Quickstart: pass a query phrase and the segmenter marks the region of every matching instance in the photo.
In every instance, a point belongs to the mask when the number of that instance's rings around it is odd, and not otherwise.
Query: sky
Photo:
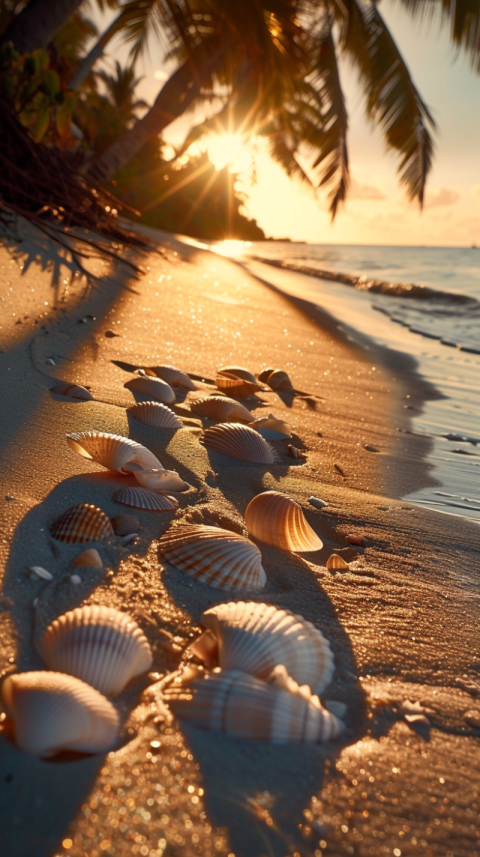
[[[385,151],[380,131],[365,120],[364,102],[352,70],[345,62],[340,67],[349,115],[349,147],[352,182],[349,198],[332,225],[325,196],[316,194],[296,180],[290,180],[270,158],[262,140],[241,153],[231,168],[240,174],[240,186],[248,194],[247,213],[258,221],[267,236],[319,243],[456,246],[480,245],[480,76],[471,69],[466,58],[457,54],[450,42],[448,26],[440,27],[439,19],[424,21],[414,20],[393,0],[382,0],[381,10],[408,66],[415,82],[437,123],[434,165],[429,179],[424,210],[408,201],[396,175],[398,161],[394,154]],[[137,69],[144,77],[138,89],[139,96],[151,104],[171,67],[162,63],[162,48],[152,39],[147,54],[139,60]],[[165,130],[164,138],[175,145],[181,142],[188,128],[188,120],[181,119]],[[126,63],[128,52],[117,40],[113,45],[112,56]],[[251,164],[254,149],[256,165],[256,184],[251,184]],[[101,29],[106,19],[100,19],[97,12],[94,19]]]

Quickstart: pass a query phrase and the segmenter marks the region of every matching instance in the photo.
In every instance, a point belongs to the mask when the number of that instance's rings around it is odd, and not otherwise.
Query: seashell
[[[265,383],[267,382],[269,376],[276,370],[272,368],[268,368],[263,370],[262,371],[258,376],[258,381]]]
[[[177,502],[173,502],[171,499],[160,493],[142,488],[122,488],[114,494],[112,499],[117,502],[134,508],[152,511],[171,511],[176,508]]]
[[[295,459],[307,459],[306,453],[291,444],[289,444],[287,448],[287,452],[289,456]]]
[[[120,725],[119,716],[114,706],[102,694],[79,679],[69,675],[45,671],[12,674],[3,681],[0,692],[7,714],[14,720],[16,744],[25,752],[45,758],[51,757],[64,749],[90,753],[99,753],[109,751],[117,742]]]
[[[348,570],[350,566],[344,561],[342,557],[336,554],[332,554],[328,559],[325,566],[329,569],[337,569]]]
[[[186,720],[203,729],[217,730],[237,738],[263,740],[272,743],[324,742],[334,739],[341,733],[343,726],[339,720],[322,707],[317,696],[312,695],[308,687],[300,687],[280,669],[275,670],[270,683],[237,670],[222,670],[204,674],[191,668],[164,689],[163,697],[176,717]]]
[[[175,393],[169,385],[164,381],[158,378],[137,376],[127,382],[124,386],[128,389],[145,395],[154,400],[168,405],[176,401]]]
[[[248,426],[227,423],[206,428],[203,435],[203,443],[207,447],[237,460],[258,464],[273,464],[275,460],[274,452],[268,443],[258,433]]]
[[[62,395],[83,400],[93,400],[93,397],[88,389],[80,385],[63,383],[50,388],[50,391]]]
[[[127,473],[134,469],[131,464],[146,470],[157,468],[162,469],[162,465],[153,453],[141,445],[132,440],[113,434],[96,431],[70,433],[66,435],[67,442],[71,449],[83,457],[93,461],[108,469],[123,473]]]
[[[39,578],[37,579],[49,580],[53,580],[53,575],[47,570],[42,567],[38,566],[29,567],[30,576]]]
[[[219,372],[214,380],[217,388],[228,395],[239,398],[247,397],[263,389],[261,385],[238,377],[232,373],[223,372]]]
[[[196,390],[197,388],[192,379],[185,373],[175,367],[168,365],[160,365],[153,367],[143,367],[146,375],[159,378],[171,386],[175,386],[191,390]]]
[[[318,509],[322,509],[326,507],[328,505],[327,502],[321,499],[314,496],[309,497],[309,504]]]
[[[159,551],[169,563],[185,574],[218,589],[241,589],[249,591],[259,591],[265,586],[267,578],[261,563],[261,554],[258,548],[244,536],[218,527],[181,523],[170,528],[159,541]]]
[[[247,422],[251,421],[251,413],[242,405],[238,402],[225,396],[210,396],[210,397],[190,403],[191,411],[201,416],[206,416],[222,422],[232,422],[237,420]]]
[[[259,433],[267,440],[273,440],[291,437],[291,428],[288,423],[277,418],[272,413],[267,417],[261,418],[249,423],[249,426]]]
[[[72,585],[77,586],[81,584],[81,577],[78,575],[74,574],[69,577],[69,581]]]
[[[297,683],[310,685],[314,693],[320,694],[330,683],[334,670],[334,664],[329,642],[315,626],[302,617],[284,609],[278,609],[272,605],[252,602],[233,602],[213,607],[204,612],[199,622],[208,629],[191,647],[191,651],[210,668],[217,665],[223,669],[236,669],[263,679],[267,678],[276,665],[280,663],[284,665],[288,673]]]
[[[274,491],[268,491],[254,497],[247,507],[245,514],[245,520],[250,535],[263,542],[291,551],[301,552],[316,551],[323,547],[323,543],[308,523],[299,504],[282,494]]]
[[[165,405],[158,402],[150,401],[135,404],[126,410],[143,423],[147,425],[159,428],[172,429],[178,429],[183,427],[181,420]]]
[[[74,609],[59,617],[48,626],[37,645],[37,651],[49,669],[75,676],[109,697],[120,694],[127,684],[150,669],[152,662],[150,646],[145,636],[137,624],[129,615],[105,606],[92,605]]]
[[[168,491],[181,492],[188,489],[188,484],[181,478],[177,472],[163,469],[160,470],[155,469],[146,471],[134,471],[134,475],[138,482],[142,487],[157,491]]]
[[[119,514],[111,519],[112,525],[115,535],[122,537],[134,533],[138,533],[140,528],[140,523],[134,516],[125,514]]]
[[[234,375],[237,377],[255,384],[257,384],[257,380],[253,374],[246,369],[241,367],[221,367],[218,371],[219,374],[223,374],[226,373],[230,375]]]
[[[92,541],[99,541],[114,535],[110,521],[106,514],[99,508],[93,505],[84,503],[69,508],[51,527],[51,534],[56,540],[71,543],[82,543]]]
[[[78,566],[89,567],[96,567],[101,568],[103,567],[103,563],[100,555],[96,549],[88,549],[77,556],[77,557],[69,564],[74,567]]]
[[[352,544],[359,546],[363,546],[365,545],[365,541],[363,537],[358,535],[352,534],[346,536],[346,541]]]
[[[293,390],[293,386],[290,378],[288,374],[282,370],[276,369],[268,375],[268,377],[266,380],[267,385],[273,390]]]

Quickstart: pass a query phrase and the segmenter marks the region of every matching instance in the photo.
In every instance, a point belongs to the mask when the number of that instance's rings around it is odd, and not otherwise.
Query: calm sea
[[[413,414],[413,430],[433,437],[431,457],[435,476],[442,486],[422,490],[408,496],[409,501],[440,511],[463,516],[480,521],[480,249],[331,245],[266,242],[253,244],[248,250],[249,258],[242,257],[251,271],[287,291],[315,302],[346,326],[374,339],[378,344],[408,353],[417,360],[419,373],[435,385],[445,398],[426,402],[422,414]],[[347,283],[330,281],[314,274],[316,270],[346,274]]]

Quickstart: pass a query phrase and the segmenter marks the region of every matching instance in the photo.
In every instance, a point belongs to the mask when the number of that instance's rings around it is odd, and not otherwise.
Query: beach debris
[[[51,526],[51,533],[54,539],[68,543],[79,543],[102,540],[114,535],[113,528],[107,515],[98,507],[91,504],[84,503],[72,506]]]
[[[152,401],[146,401],[130,407],[126,410],[144,424],[155,427],[175,430],[183,427],[183,423],[169,407],[161,403]]]
[[[153,367],[142,367],[146,375],[149,376],[158,378],[162,380],[172,387],[178,387],[193,391],[197,389],[196,385],[188,375],[177,368],[166,364]]]
[[[57,365],[55,361],[51,358],[47,357],[45,360],[45,364],[48,365],[55,366]]]
[[[204,729],[220,731],[238,738],[262,740],[272,743],[315,742],[325,742],[336,738],[344,728],[337,718],[322,707],[317,696],[313,696],[307,686],[301,687],[288,676],[283,666],[277,666],[267,682],[237,670],[220,670],[209,673],[189,667],[163,691],[163,697],[175,716]]]
[[[336,463],[334,463],[334,467],[337,471],[342,477],[346,478],[346,474],[344,470]]]
[[[259,548],[248,539],[234,532],[217,527],[184,523],[171,526],[159,541],[159,551],[166,561],[185,574],[218,589],[241,589],[249,591],[260,591],[265,586],[267,579],[261,563],[261,554]]]
[[[109,329],[105,331],[104,336],[107,338],[111,338],[117,337],[121,336],[113,331],[114,330]]]
[[[370,452],[374,453],[378,453],[379,451],[379,449],[370,444],[364,444],[364,449]]]
[[[413,702],[408,699],[399,705],[399,711],[409,726],[413,728],[420,726],[430,726],[430,721],[427,715],[431,715],[435,713],[432,709],[426,708],[418,701]]]
[[[94,605],[77,608],[55,619],[46,629],[37,645],[39,655],[50,670],[66,673],[84,681],[107,696],[116,696],[133,680],[149,670],[152,664],[152,656],[149,644],[143,632],[131,616],[109,607]]]
[[[359,546],[363,546],[365,545],[365,541],[364,537],[359,535],[353,534],[348,534],[346,537],[346,541],[352,544]]]
[[[74,574],[69,577],[69,581],[72,585],[76,586],[80,585],[82,581],[80,576],[76,574]]]
[[[317,628],[301,616],[269,604],[250,602],[232,602],[211,607],[202,614],[199,622],[207,629],[191,646],[191,651],[210,669],[218,666],[222,669],[236,669],[263,679],[267,678],[277,664],[282,663],[291,677],[300,684],[306,684],[317,694],[322,692],[330,683],[334,670],[334,662],[329,642]]]
[[[289,456],[295,459],[306,459],[307,457],[306,453],[302,450],[299,449],[291,444],[289,444],[287,448],[287,452]]]
[[[273,464],[275,460],[274,452],[268,443],[255,431],[250,427],[233,423],[224,423],[205,429],[203,436],[203,442],[206,447],[241,461],[257,464]]]
[[[65,383],[56,385],[50,389],[50,392],[81,400],[93,400],[93,397],[88,389],[80,385],[74,384],[69,384]]]
[[[30,576],[33,577],[44,580],[53,580],[53,575],[49,571],[40,566],[31,566],[29,568]]]
[[[476,710],[472,709],[464,713],[464,719],[466,723],[476,729],[480,729],[480,710]]]
[[[15,500],[15,497],[12,495],[5,495],[5,500],[7,501],[11,501]]]
[[[336,554],[332,554],[327,560],[326,565],[327,569],[345,570],[349,570],[349,565],[344,561],[342,557]]]
[[[318,509],[322,509],[326,507],[328,505],[327,502],[321,499],[314,496],[311,496],[308,502],[314,507]]]
[[[119,514],[111,519],[111,522],[115,535],[120,536],[125,536],[134,533],[138,533],[140,527],[140,523],[134,516],[126,514]]]
[[[120,725],[119,716],[111,702],[95,689],[79,679],[70,675],[46,671],[38,671],[10,675],[1,683],[0,694],[8,717],[12,718],[15,724],[15,742],[22,751],[44,758],[49,758],[64,750],[72,750],[90,753],[99,753],[108,751],[117,743]]]
[[[174,511],[179,502],[163,494],[143,488],[124,488],[117,491],[113,496],[114,501],[133,508],[141,509],[147,511]],[[128,537],[132,532],[124,534]],[[133,534],[138,535],[138,530]]]
[[[133,474],[140,485],[144,488],[164,492],[170,491],[177,492],[181,492],[187,490],[189,486],[179,475],[176,471],[172,471],[163,469],[153,469],[151,470],[136,470]]]
[[[324,705],[327,710],[341,720],[345,718],[348,709],[346,704],[340,701],[334,700],[325,700]]]
[[[232,422],[237,421],[250,422],[252,415],[243,405],[233,399],[223,396],[209,396],[209,397],[190,403],[191,411],[201,416],[206,416],[212,419],[223,422]]]
[[[226,367],[221,367],[218,371],[218,373],[224,373],[231,374],[239,378],[251,382],[249,383],[257,384],[257,380],[255,376],[248,370],[242,367],[232,367],[228,366]]]
[[[262,542],[274,545],[289,551],[300,552],[317,551],[323,547],[323,543],[306,520],[301,507],[292,499],[276,491],[267,491],[256,496],[249,504],[245,512],[245,521],[250,535]]]
[[[261,373],[262,378],[258,380],[262,380],[273,390],[293,390],[293,386],[290,377],[285,371],[278,369],[274,369],[265,377],[266,370]]]
[[[70,564],[73,567],[94,567],[103,568],[103,562],[100,555],[96,549],[87,549],[78,555]]]
[[[141,393],[158,402],[166,404],[173,404],[176,400],[175,393],[171,387],[164,381],[159,378],[138,376],[126,382],[124,386],[129,390]]]
[[[264,439],[269,440],[276,440],[291,437],[292,432],[290,425],[286,422],[276,418],[272,413],[267,417],[261,418],[249,423],[249,426],[261,434]]]
[[[67,443],[74,452],[110,470],[122,473],[129,473],[136,469],[149,470],[156,468],[163,469],[162,465],[153,453],[148,449],[132,440],[118,435],[97,431],[87,431],[70,433],[66,435]]]
[[[216,374],[215,383],[218,389],[226,394],[235,398],[242,398],[247,397],[263,389],[258,383],[247,380],[238,376],[231,372],[220,371]]]

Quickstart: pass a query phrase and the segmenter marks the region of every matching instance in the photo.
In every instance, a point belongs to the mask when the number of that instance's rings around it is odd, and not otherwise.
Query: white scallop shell
[[[241,378],[232,373],[223,372],[218,372],[215,381],[217,388],[228,395],[240,398],[247,397],[263,389],[261,385]]]
[[[277,418],[272,413],[267,417],[261,418],[249,423],[249,426],[261,434],[264,439],[269,440],[281,439],[291,437],[291,428],[288,423]]]
[[[226,367],[222,367],[217,371],[222,374],[225,373],[232,374],[239,378],[249,381],[252,383],[256,384],[257,380],[255,376],[248,370],[242,367],[232,367],[228,366]]]
[[[152,401],[147,401],[134,405],[127,409],[132,415],[143,423],[147,425],[159,428],[172,429],[178,429],[183,427],[183,424],[173,411],[165,405],[161,403]]]
[[[115,609],[103,606],[93,605],[74,609],[59,617],[50,624],[43,634],[37,646],[38,653],[50,670],[74,675],[107,696],[120,694],[128,683],[150,669],[152,661],[150,646],[145,636],[137,624],[130,616]]]
[[[237,424],[225,423],[210,427],[204,430],[203,443],[207,447],[223,454],[241,461],[257,464],[273,464],[275,460],[275,455],[269,444],[254,430],[247,426]]]
[[[241,589],[249,591],[259,591],[265,586],[267,578],[261,563],[261,554],[258,548],[246,538],[234,532],[210,526],[181,523],[171,527],[159,541],[159,551],[168,562],[182,572],[215,588],[224,589]]]
[[[3,681],[0,694],[8,715],[15,721],[15,742],[23,751],[42,757],[48,758],[63,750],[72,750],[91,753],[99,753],[109,751],[117,742],[120,725],[118,713],[112,703],[96,690],[84,682],[72,676],[53,672],[40,671],[10,675]]]
[[[277,546],[286,550],[300,552],[315,551],[322,548],[323,543],[306,520],[300,506],[293,500],[278,492],[268,491],[256,496],[248,505],[245,514],[245,521],[250,535],[263,542]]]
[[[224,422],[232,422],[236,420],[247,422],[251,421],[251,413],[242,405],[238,402],[225,396],[210,396],[210,397],[190,403],[191,411],[201,416],[206,416],[212,419]]]
[[[63,383],[50,388],[50,391],[57,394],[79,399],[84,400],[93,400],[93,397],[88,389],[80,385]]]
[[[114,501],[130,507],[151,511],[171,511],[176,508],[177,502],[167,497],[163,494],[143,488],[122,488],[115,493],[112,498]]]
[[[162,469],[162,465],[153,453],[141,445],[132,440],[113,434],[96,431],[70,433],[66,436],[68,445],[77,453],[83,457],[93,461],[108,469],[122,473],[126,473],[139,467],[145,470],[150,470],[155,468]]]
[[[127,389],[141,393],[156,401],[166,404],[173,404],[176,400],[175,394],[169,384],[158,378],[141,376],[137,376],[129,381],[124,385]]]
[[[181,492],[188,489],[188,485],[179,475],[176,471],[152,469],[154,470],[142,471],[134,471],[133,474],[142,487],[156,491],[167,492],[165,491]]]
[[[337,718],[321,706],[320,700],[306,687],[301,688],[280,669],[274,672],[271,684],[237,670],[223,670],[202,674],[191,669],[174,681],[164,690],[164,698],[175,716],[204,729],[220,731],[237,738],[262,740],[272,743],[326,742],[335,738],[342,732],[343,724]]]
[[[153,367],[144,367],[144,370],[147,375],[159,378],[171,386],[181,387],[190,390],[196,390],[197,388],[192,379],[185,373],[175,367],[168,365],[161,365]]]
[[[337,569],[348,570],[350,566],[344,561],[342,557],[336,554],[332,554],[328,559],[326,563],[326,567],[330,569]]]
[[[70,564],[72,566],[92,567],[96,567],[103,568],[103,563],[100,555],[96,549],[87,549],[77,556]]]
[[[265,680],[277,664],[282,663],[289,674],[297,683],[310,685],[314,693],[320,694],[330,682],[334,671],[334,664],[329,642],[315,626],[300,616],[272,605],[252,602],[235,602],[214,606],[203,613],[200,620],[207,630],[200,638],[191,645],[191,651],[209,667],[218,665],[223,669],[237,669]]]

